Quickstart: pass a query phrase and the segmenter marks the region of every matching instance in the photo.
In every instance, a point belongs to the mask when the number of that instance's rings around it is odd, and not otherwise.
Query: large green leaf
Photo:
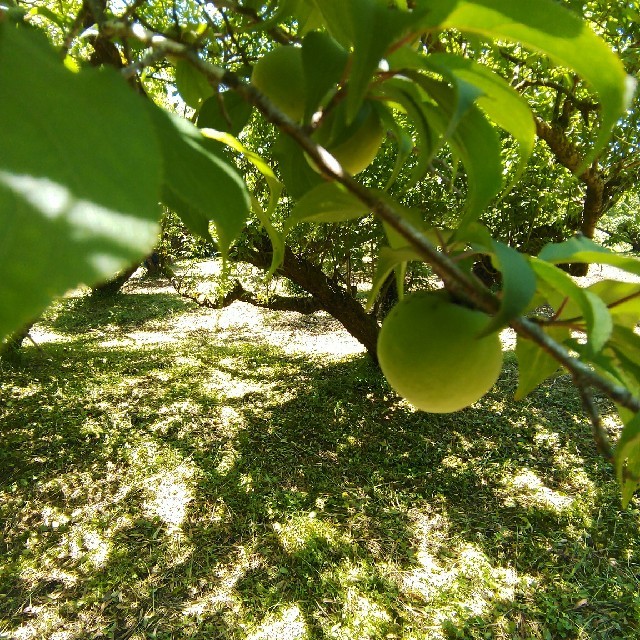
[[[204,101],[198,114],[197,124],[199,128],[209,128],[230,133],[236,137],[247,123],[251,115],[252,106],[237,93],[233,91],[223,91],[215,94]]]
[[[384,245],[379,251],[378,258],[370,292],[367,301],[365,310],[368,312],[372,309],[379,291],[389,275],[393,270],[404,265],[410,261],[419,261],[423,258],[411,247],[407,246],[396,249]]]
[[[436,53],[423,58],[427,67],[437,71],[454,82],[463,82],[472,84],[482,92],[475,100],[493,122],[512,135],[518,144],[519,154],[519,163],[512,180],[512,184],[520,177],[533,151],[536,135],[535,123],[532,112],[524,99],[502,78],[487,68],[468,58],[444,53]]]
[[[545,291],[550,303],[559,315],[560,320],[564,319],[568,321],[574,320],[573,324],[586,326],[588,345],[593,353],[598,353],[610,337],[613,327],[611,315],[605,303],[596,295],[579,287],[570,276],[560,269],[540,259],[530,258],[531,265],[536,274],[546,285]],[[565,308],[569,301],[573,301],[581,311],[580,317],[574,318],[565,314]]]
[[[640,317],[640,283],[634,282],[615,281],[606,279],[597,282],[585,289],[592,294],[598,296],[608,308],[615,323],[631,327],[635,327]],[[569,299],[563,311],[563,317],[568,318],[580,315],[580,308],[576,301]]]
[[[369,211],[368,207],[342,185],[336,182],[326,182],[315,187],[304,195],[296,204],[285,224],[285,235],[296,225],[301,222],[341,222],[366,215]]]
[[[465,32],[477,33],[494,39],[518,42],[526,47],[546,54],[557,64],[574,70],[591,85],[597,94],[601,109],[602,126],[595,142],[577,173],[585,169],[608,141],[610,130],[627,107],[630,97],[630,84],[622,64],[605,42],[596,36],[586,23],[553,0],[536,0],[534,8],[529,0],[418,0],[418,7],[429,8],[428,12],[421,22],[422,26],[428,29],[442,29],[455,28]]]
[[[502,188],[502,173],[501,146],[495,129],[476,106],[470,106],[460,119],[448,143],[461,159],[467,174],[468,190],[464,213],[459,226],[464,227],[474,222]],[[457,109],[456,105],[457,99],[455,94],[445,83],[428,78],[416,72],[407,72],[437,103],[437,107],[430,105],[426,112],[433,127],[440,130],[443,135],[449,130],[449,125]]]
[[[57,54],[37,32],[5,23],[0,26],[0,234],[0,338],[37,316],[52,298],[81,283],[93,285],[143,257],[152,247],[156,239],[161,176],[160,154],[151,124],[140,99],[115,72],[86,69],[74,74],[64,67]]]
[[[301,147],[288,135],[280,133],[273,147],[272,153],[278,164],[280,175],[289,195],[294,199],[298,199],[315,186],[324,183],[324,178],[310,166]]]
[[[224,144],[241,154],[259,170],[266,180],[269,192],[269,201],[266,211],[262,206],[256,196],[251,197],[252,209],[267,232],[272,244],[273,249],[272,264],[265,278],[270,279],[284,259],[285,244],[283,234],[275,228],[272,222],[273,215],[278,204],[283,187],[282,183],[278,180],[269,164],[260,156],[247,148],[238,140],[230,134],[210,129],[203,129],[202,134]]]
[[[390,9],[386,1],[380,0],[314,0],[317,7],[322,13],[329,30],[342,45],[353,45],[352,59],[349,80],[349,90],[347,96],[347,119],[350,123],[356,116],[365,97],[372,77],[390,45],[410,31],[416,29],[417,15],[423,15],[427,11],[413,12]]]
[[[308,122],[329,93],[336,88],[343,75],[348,59],[348,53],[339,43],[328,34],[323,32],[314,31],[307,34],[304,39],[302,49],[302,58],[305,80],[306,101],[304,122]]]
[[[556,373],[560,367],[558,361],[536,343],[518,334],[516,346],[516,354],[518,362],[518,387],[514,397],[517,400],[521,400],[545,380]],[[548,336],[557,342],[561,343],[570,337],[570,330],[566,327],[550,327],[544,330]]]
[[[495,267],[502,275],[502,289],[499,309],[482,333],[488,334],[507,326],[512,319],[522,314],[529,306],[536,292],[536,276],[525,256],[511,247],[494,239],[486,227],[477,223],[473,223],[467,227],[456,232],[454,238],[454,243],[470,244],[474,251],[489,255]]]
[[[148,106],[160,141],[164,166],[164,182],[163,199],[170,208],[174,208],[189,229],[207,239],[209,220],[215,224],[219,249],[225,258],[231,244],[243,228],[250,209],[250,198],[244,181],[227,160],[217,153],[213,145],[220,144],[212,140],[207,146],[207,140],[197,128],[187,120],[163,111],[153,105]]]
[[[640,475],[640,414],[636,414],[633,418],[626,422],[623,429],[615,450],[615,465],[617,477],[621,488],[622,496],[622,507],[626,508],[636,490],[640,484],[637,479]]]
[[[584,236],[576,236],[564,242],[548,244],[543,248],[538,257],[543,260],[554,264],[569,263],[608,264],[633,274],[640,275],[640,260],[633,257],[615,253],[597,244]]]
[[[206,77],[187,60],[180,59],[175,62],[175,83],[178,91],[186,104],[194,109],[199,109],[203,102],[208,98],[213,95],[214,90]]]
[[[433,132],[426,114],[426,106],[423,101],[424,97],[419,88],[412,82],[405,78],[391,78],[380,85],[376,94],[393,103],[408,115],[415,130],[417,139],[416,146],[418,150],[417,161],[411,172],[410,178],[403,187],[407,192],[420,180],[424,177],[428,170],[434,155],[440,146],[437,139],[437,134]],[[399,167],[394,168],[394,174],[399,173]]]

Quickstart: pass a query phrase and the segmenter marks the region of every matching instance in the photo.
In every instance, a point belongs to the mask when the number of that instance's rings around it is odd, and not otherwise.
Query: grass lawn
[[[611,467],[598,458],[576,394],[566,376],[548,382],[521,403],[511,401],[518,380],[515,359],[509,352],[499,384],[474,408],[442,416],[415,412],[394,394],[363,353],[309,353],[297,348],[326,328],[328,342],[345,340],[328,320],[264,312],[261,330],[208,321],[218,312],[201,310],[160,289],[144,291],[132,288],[109,304],[81,297],[59,301],[39,324],[40,346],[27,345],[20,363],[0,368],[0,639],[301,639],[576,638],[640,638],[640,512],[636,503],[622,513]],[[283,326],[291,340],[279,342]]]

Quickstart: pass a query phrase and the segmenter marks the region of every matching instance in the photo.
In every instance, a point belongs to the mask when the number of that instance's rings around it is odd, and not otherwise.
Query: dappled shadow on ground
[[[638,511],[618,512],[611,470],[597,459],[575,395],[563,379],[555,379],[519,405],[509,401],[515,385],[515,366],[509,357],[499,387],[472,409],[443,417],[417,413],[400,403],[365,356],[330,364],[286,354],[258,343],[220,341],[214,334],[173,344],[105,346],[80,334],[76,342],[27,349],[21,366],[0,370],[0,512],[3,558],[0,569],[0,633],[17,638],[392,638],[633,638],[638,620]]]
[[[104,298],[85,295],[68,300],[62,309],[47,324],[51,328],[64,334],[84,333],[97,328],[107,330],[111,327],[125,329],[138,327],[145,322],[159,319],[166,321],[171,314],[191,309],[195,306],[193,303],[166,292],[156,292],[152,293],[139,293],[119,294]]]

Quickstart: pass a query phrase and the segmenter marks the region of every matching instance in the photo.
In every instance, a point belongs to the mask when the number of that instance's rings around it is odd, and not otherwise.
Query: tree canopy
[[[635,332],[640,306],[640,284],[611,280],[583,289],[566,273],[584,274],[589,264],[608,264],[640,276],[640,261],[594,242],[596,228],[605,214],[638,189],[638,130],[631,75],[638,70],[638,9],[592,2],[501,0],[425,0],[137,1],[129,3],[95,0],[27,3],[10,1],[0,7],[0,88],[5,98],[0,103],[0,337],[8,336],[40,313],[52,299],[80,283],[95,285],[145,257],[156,246],[163,207],[177,215],[190,232],[214,244],[225,260],[240,252],[271,275],[283,272],[338,318],[375,356],[379,326],[371,310],[392,273],[401,299],[408,269],[424,268],[439,278],[451,304],[475,309],[484,319],[481,335],[487,336],[509,326],[516,330],[520,399],[560,369],[573,375],[602,454],[614,463],[626,505],[640,482],[640,338]],[[597,388],[617,404],[624,427],[615,448],[610,443],[591,394]],[[370,264],[371,293],[365,309],[351,294],[351,264]],[[491,287],[478,278],[479,263],[496,276]]]

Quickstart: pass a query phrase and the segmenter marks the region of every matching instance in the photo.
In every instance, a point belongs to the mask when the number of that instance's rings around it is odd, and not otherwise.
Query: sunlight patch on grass
[[[308,627],[298,606],[293,605],[270,614],[266,618],[257,629],[246,636],[246,640],[272,640],[276,639],[297,640],[305,640],[310,638]]]
[[[538,475],[528,469],[523,469],[520,473],[511,478],[507,478],[503,480],[506,491],[505,505],[510,506],[518,505],[526,508],[531,507],[548,510],[558,514],[571,509],[575,499],[558,491],[546,487]]]
[[[154,476],[147,478],[145,483],[149,498],[144,506],[149,516],[157,516],[166,524],[168,534],[178,533],[185,519],[188,505],[193,499],[193,489],[191,485],[194,475],[194,469],[185,462],[176,468],[169,469]]]
[[[272,526],[277,535],[280,542],[285,550],[290,553],[302,550],[305,546],[316,544],[319,539],[330,545],[350,543],[346,536],[340,534],[337,529],[328,522],[318,519],[315,511],[307,514],[293,516],[284,523],[274,522]]]
[[[342,614],[342,622],[333,626],[328,632],[328,637],[338,640],[351,640],[355,638],[362,640],[373,640],[386,636],[385,629],[391,621],[391,617],[388,611],[365,595],[363,595],[356,587],[349,587],[346,591]]]
[[[474,544],[457,539],[450,534],[450,524],[447,518],[441,514],[422,514],[416,510],[411,513],[413,524],[412,529],[417,549],[414,568],[397,571],[396,580],[402,593],[414,602],[418,601],[429,607],[423,611],[433,629],[433,638],[444,638],[444,624],[453,620],[483,615],[498,602],[514,602],[517,591],[528,588],[532,583],[532,577],[518,574],[514,568],[493,565],[483,548]],[[442,634],[435,629],[442,628]]]
[[[209,380],[201,385],[205,394],[217,394],[221,392],[229,399],[243,399],[247,394],[263,392],[274,384],[262,382],[255,382],[244,380],[238,377],[235,372],[229,373],[221,371],[213,371]]]
[[[27,623],[22,625],[16,629],[11,636],[11,640],[38,640],[46,638],[53,640],[71,640],[78,637],[72,630],[60,631],[59,629],[63,627],[68,627],[65,620],[56,612],[46,607],[31,605],[27,605],[23,610],[24,614],[33,618]],[[4,638],[1,634],[0,638]]]
[[[215,469],[218,474],[225,477],[234,467],[240,456],[240,454],[232,443],[227,443],[224,447],[218,454],[218,460]]]
[[[227,611],[229,617],[234,618],[242,612],[242,600],[234,589],[239,581],[250,571],[260,565],[260,558],[255,552],[254,545],[242,546],[238,545],[236,552],[237,557],[234,562],[219,566],[210,577],[209,584],[216,584],[215,588],[211,591],[197,597],[182,609],[183,617],[200,619],[222,610]]]

